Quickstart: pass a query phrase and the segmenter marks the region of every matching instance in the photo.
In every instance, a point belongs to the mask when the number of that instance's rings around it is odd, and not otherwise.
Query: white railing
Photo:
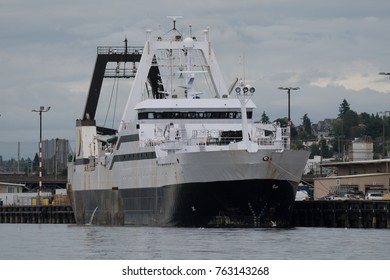
[[[172,130],[169,136],[165,137],[152,138],[140,140],[140,145],[143,147],[150,147],[159,146],[164,150],[179,150],[186,146],[197,146],[201,145],[206,146],[223,146],[232,143],[242,142],[243,138],[235,134],[224,134],[225,130],[193,130],[188,134],[192,136],[188,138],[187,131],[182,128]],[[290,149],[290,131],[289,127],[277,127],[270,136],[265,136],[265,132],[250,136],[250,141],[256,143],[260,148],[271,149]]]

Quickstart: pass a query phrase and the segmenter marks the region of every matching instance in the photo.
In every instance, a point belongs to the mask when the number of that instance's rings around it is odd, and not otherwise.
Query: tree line
[[[293,149],[308,149],[305,143],[310,142],[312,143],[310,147],[312,159],[316,155],[320,155],[326,158],[337,157],[341,158],[346,144],[357,138],[370,139],[373,143],[374,158],[381,158],[386,157],[388,150],[388,143],[390,132],[390,118],[388,115],[390,111],[380,112],[373,114],[369,114],[365,112],[359,113],[353,110],[347,100],[343,99],[342,103],[339,106],[339,112],[337,118],[333,119],[330,126],[329,137],[324,138],[318,137],[313,129],[313,125],[307,113],[302,118],[302,123],[296,126],[294,125],[291,126],[291,141]],[[260,121],[264,123],[269,123],[270,121],[264,110]],[[281,118],[274,120],[285,126],[287,125],[287,118]]]

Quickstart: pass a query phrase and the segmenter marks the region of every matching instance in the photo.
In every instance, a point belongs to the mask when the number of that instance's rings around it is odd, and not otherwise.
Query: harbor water
[[[81,226],[62,224],[0,224],[0,260],[7,260],[172,260],[320,260],[390,260],[390,237],[389,230],[383,229],[308,228],[302,227],[287,229],[269,229],[173,228],[139,227],[113,227]]]

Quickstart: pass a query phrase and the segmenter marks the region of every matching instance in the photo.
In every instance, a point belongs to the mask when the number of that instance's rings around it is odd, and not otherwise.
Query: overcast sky
[[[30,111],[41,106],[51,106],[51,110],[43,115],[43,139],[62,138],[69,139],[73,144],[75,137],[75,120],[81,117],[95,62],[97,46],[122,45],[124,38],[128,37],[129,45],[144,45],[146,29],[164,33],[173,27],[167,16],[174,15],[184,16],[177,23],[178,29],[187,30],[189,25],[197,32],[209,27],[211,40],[228,86],[245,71],[245,78],[256,90],[254,100],[257,106],[258,118],[264,110],[271,120],[287,116],[287,94],[277,87],[299,86],[301,90],[291,93],[291,117],[296,126],[302,123],[301,117],[306,113],[313,123],[328,118],[337,118],[339,104],[345,99],[350,103],[352,111],[375,113],[390,110],[390,82],[389,77],[378,75],[379,71],[390,72],[390,0],[330,0],[326,1],[300,0],[245,0],[241,1],[223,0],[172,1],[130,0],[69,0],[65,1],[53,0],[0,0],[0,146],[0,155],[17,157],[16,142],[37,144],[39,140],[39,115]],[[128,93],[129,83],[125,82],[119,85],[124,94]],[[104,90],[110,95],[112,84],[105,82]],[[22,151],[21,155],[25,157],[34,155]],[[245,58],[244,68],[240,61],[240,56]],[[117,119],[123,115],[121,111],[116,113]]]

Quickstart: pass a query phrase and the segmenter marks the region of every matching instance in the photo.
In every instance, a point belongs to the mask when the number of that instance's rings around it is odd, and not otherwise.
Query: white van
[[[383,193],[368,193],[365,195],[365,199],[368,200],[383,200],[383,195],[384,197]]]

